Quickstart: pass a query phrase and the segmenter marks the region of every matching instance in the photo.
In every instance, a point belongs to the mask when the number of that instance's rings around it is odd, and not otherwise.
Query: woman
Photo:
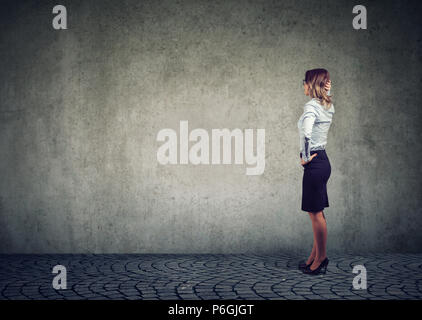
[[[327,142],[327,136],[332,120],[334,109],[329,93],[331,86],[330,77],[328,71],[324,69],[313,69],[306,72],[303,82],[304,90],[304,94],[312,98],[304,107],[304,112],[301,116],[298,122],[300,141],[300,151],[301,163],[304,168],[304,172],[302,186],[302,202],[301,209],[309,214],[312,224],[314,238],[312,251],[307,261],[299,264],[299,268],[305,273],[314,275],[326,272],[326,269],[329,261],[326,255],[326,243],[327,233],[326,222],[323,209],[329,206],[327,191],[327,182],[331,173],[331,169],[330,162],[326,153],[325,149]]]

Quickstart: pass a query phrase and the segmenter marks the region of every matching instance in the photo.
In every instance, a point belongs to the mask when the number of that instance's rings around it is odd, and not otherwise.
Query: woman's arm
[[[301,147],[302,159],[306,162],[310,161],[311,160],[310,155],[310,141],[312,133],[313,126],[317,116],[317,113],[315,109],[312,105],[305,105],[301,131],[303,135],[303,138],[301,142]]]

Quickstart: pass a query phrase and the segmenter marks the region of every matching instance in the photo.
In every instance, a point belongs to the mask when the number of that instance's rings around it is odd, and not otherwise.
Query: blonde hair
[[[305,82],[308,84],[309,88],[308,92],[311,97],[319,100],[322,105],[326,106],[326,110],[330,108],[332,104],[331,97],[327,95],[327,91],[324,87],[330,79],[329,72],[325,69],[312,69],[305,72]]]

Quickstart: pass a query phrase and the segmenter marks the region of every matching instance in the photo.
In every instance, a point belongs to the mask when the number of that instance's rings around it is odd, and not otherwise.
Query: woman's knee
[[[308,212],[308,215],[309,213],[311,219],[314,220],[320,219],[321,217],[325,219],[323,212],[324,211],[320,211],[318,212]]]

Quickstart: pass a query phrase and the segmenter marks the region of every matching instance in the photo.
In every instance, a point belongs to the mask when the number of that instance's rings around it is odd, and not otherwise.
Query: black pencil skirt
[[[310,162],[304,165],[304,172],[302,186],[302,199],[301,210],[308,212],[317,212],[322,211],[325,207],[329,207],[329,204],[327,190],[327,183],[331,173],[331,166],[325,150],[314,150],[309,153],[312,155],[317,152],[317,155]],[[299,156],[303,156],[301,152]]]

